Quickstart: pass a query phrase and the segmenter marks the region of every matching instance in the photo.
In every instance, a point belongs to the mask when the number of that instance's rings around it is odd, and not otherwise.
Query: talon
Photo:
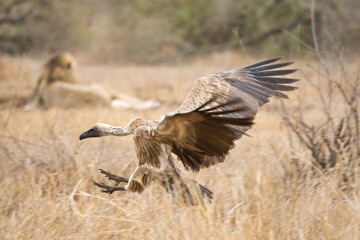
[[[110,180],[112,180],[116,182],[114,186],[118,186],[121,182],[125,182],[128,183],[129,179],[119,176],[116,175],[108,172],[102,169],[97,169],[103,174]]]
[[[107,185],[104,183],[99,183],[95,181],[93,181],[94,185],[99,186],[97,187],[103,188],[102,192],[108,193],[111,194],[115,191],[119,191],[126,190],[125,187],[121,186],[111,186]]]
[[[93,180],[92,179],[93,184],[100,187],[102,186],[100,185],[105,183],[99,183]]]

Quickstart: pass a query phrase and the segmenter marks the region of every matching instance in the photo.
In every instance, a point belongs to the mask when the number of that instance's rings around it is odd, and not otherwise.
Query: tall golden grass
[[[123,125],[137,115],[150,119],[158,119],[162,115],[175,109],[186,96],[194,80],[198,77],[228,69],[244,66],[260,59],[251,58],[228,52],[205,57],[177,66],[107,66],[79,64],[79,77],[84,83],[97,82],[107,87],[145,98],[156,98],[163,102],[161,107],[152,111],[116,110],[89,107],[78,109],[39,109],[27,112],[16,106],[16,100],[4,101],[0,106],[0,156],[1,160],[0,177],[0,239],[224,239],[360,239],[360,196],[358,187],[360,183],[358,176],[351,190],[344,191],[338,183],[341,173],[326,174],[315,176],[295,174],[290,161],[291,156],[287,129],[282,120],[280,100],[275,99],[260,109],[255,125],[249,133],[252,137],[245,137],[239,140],[224,163],[202,171],[198,174],[185,173],[214,191],[214,203],[196,207],[179,207],[159,185],[152,185],[142,195],[123,192],[117,192],[111,195],[103,194],[90,180],[102,181],[103,177],[96,169],[101,168],[123,176],[129,176],[137,164],[131,137],[94,139],[79,142],[78,135],[96,122],[104,122],[115,125]],[[23,97],[30,93],[41,65],[37,59],[12,59],[12,65],[17,69],[13,76],[0,81],[1,97]],[[313,100],[315,92],[305,80],[296,84],[300,89],[289,94],[290,99],[284,102],[292,110],[301,101],[307,108],[305,115],[308,121],[316,121],[321,118],[320,103]],[[317,66],[318,62],[295,59],[295,67],[305,72],[313,79],[319,78],[307,65]],[[304,164],[310,164],[310,152],[296,145],[296,157]],[[27,77],[21,74],[22,69],[28,69]],[[294,77],[302,77],[296,73]]]

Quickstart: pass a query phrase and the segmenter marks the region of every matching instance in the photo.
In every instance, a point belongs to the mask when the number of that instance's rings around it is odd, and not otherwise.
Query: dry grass
[[[360,181],[358,177],[352,190],[343,191],[337,183],[341,173],[327,174],[316,177],[301,177],[291,172],[289,145],[286,128],[281,119],[280,101],[275,99],[261,109],[256,119],[256,125],[249,133],[253,138],[245,137],[239,141],[224,163],[203,171],[196,176],[196,180],[213,190],[215,198],[212,204],[200,207],[178,207],[161,187],[153,185],[141,195],[129,193],[102,194],[89,180],[103,180],[97,169],[102,168],[127,177],[137,165],[131,137],[117,138],[92,139],[79,143],[78,135],[95,122],[105,122],[116,125],[124,125],[132,118],[140,115],[150,119],[157,119],[166,112],[174,110],[186,95],[194,80],[199,76],[252,63],[255,59],[246,58],[234,53],[224,53],[177,66],[94,66],[79,62],[79,78],[86,83],[100,81],[103,85],[145,98],[158,98],[164,103],[159,109],[144,112],[127,110],[113,112],[109,109],[92,108],[36,110],[28,113],[17,107],[13,100],[0,104],[0,156],[1,160],[0,177],[0,239],[226,239],[360,239],[360,196],[358,188]],[[1,98],[8,96],[26,96],[30,91],[41,65],[38,60],[26,59],[12,59],[14,65],[29,72],[28,77],[19,74],[0,82]],[[300,99],[309,110],[304,114],[309,121],[323,117],[319,114],[320,103],[312,101],[314,91],[303,81],[298,83],[299,90],[290,94],[290,99],[284,103],[295,107]],[[310,164],[310,153],[304,149],[295,153],[299,160],[306,164]],[[296,67],[308,71],[305,61],[297,60]],[[309,71],[312,78],[318,77]]]

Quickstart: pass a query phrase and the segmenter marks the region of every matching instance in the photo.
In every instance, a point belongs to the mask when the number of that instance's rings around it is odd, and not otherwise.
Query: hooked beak
[[[91,128],[81,134],[79,137],[80,140],[82,140],[86,138],[88,138],[101,137],[102,135],[101,131],[96,130],[98,129]]]
[[[83,132],[79,137],[79,139],[80,141],[86,138],[87,138],[87,131]]]
[[[92,130],[94,129],[90,129],[82,133],[79,137],[80,141],[86,138],[96,137],[100,137],[99,136],[96,131]]]

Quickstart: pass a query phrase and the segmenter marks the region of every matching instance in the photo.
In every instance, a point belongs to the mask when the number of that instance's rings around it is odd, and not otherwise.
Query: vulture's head
[[[84,132],[80,135],[79,139],[82,140],[86,138],[91,138],[105,136],[104,131],[105,128],[107,127],[106,124],[98,123],[97,123],[91,127],[91,128]]]
[[[96,124],[91,127],[91,128],[84,132],[80,135],[79,139],[82,140],[86,138],[90,138],[106,136],[112,135],[117,136],[122,136],[130,134],[131,132],[129,128],[130,127],[115,127],[107,124],[101,123],[96,123]]]

